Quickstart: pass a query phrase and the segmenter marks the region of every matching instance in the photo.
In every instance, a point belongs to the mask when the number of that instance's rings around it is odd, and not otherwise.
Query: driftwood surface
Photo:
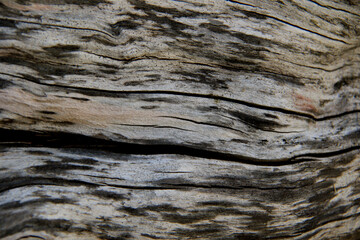
[[[360,239],[360,12],[360,3],[356,0],[245,0],[182,0],[0,0],[0,239],[355,239]]]

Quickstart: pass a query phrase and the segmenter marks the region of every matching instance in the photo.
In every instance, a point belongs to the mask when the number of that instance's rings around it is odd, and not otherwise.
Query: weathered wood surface
[[[0,209],[3,229],[0,236],[14,238],[13,234],[22,233],[14,236],[33,235],[45,238],[55,235],[59,239],[120,239],[124,238],[147,239],[269,239],[359,239],[360,217],[359,208],[360,200],[360,185],[358,181],[360,161],[360,151],[355,151],[330,158],[314,158],[309,161],[294,164],[277,166],[265,166],[172,154],[139,155],[110,153],[99,150],[79,149],[28,148],[9,148],[1,154],[1,204]]]
[[[360,147],[360,4],[356,1],[327,0],[259,1],[188,1],[98,0],[94,1],[48,0],[17,1],[0,0],[0,140],[2,146],[0,156],[0,216],[0,239],[11,239],[159,239],[360,239],[360,217],[359,151]]]

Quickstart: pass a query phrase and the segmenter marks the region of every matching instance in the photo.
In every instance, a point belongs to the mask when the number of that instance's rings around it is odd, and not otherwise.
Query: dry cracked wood
[[[360,151],[358,150],[328,158],[315,158],[290,165],[266,166],[171,154],[140,155],[114,153],[95,150],[72,148],[27,148],[4,148],[1,154],[0,208],[2,229],[0,237],[13,240],[16,236],[33,235],[47,239],[55,236],[59,239],[198,239],[358,239],[360,224],[360,188],[359,177]]]
[[[50,239],[125,239],[130,238],[199,239],[359,239],[359,179],[360,120],[360,5],[357,1],[333,0],[224,1],[116,0],[0,0],[0,141],[4,148],[0,156],[0,214],[6,216],[0,222],[0,238],[15,239],[29,236]]]

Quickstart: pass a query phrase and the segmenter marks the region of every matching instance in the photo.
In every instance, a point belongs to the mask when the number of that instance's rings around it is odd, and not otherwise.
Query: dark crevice
[[[250,107],[286,114],[293,115],[306,118],[315,121],[323,121],[331,119],[336,118],[355,113],[360,113],[360,109],[357,109],[336,114],[322,117],[316,117],[313,115],[308,113],[291,110],[278,107],[262,105],[259,104],[231,98],[209,94],[194,93],[173,91],[165,90],[147,90],[121,91],[89,88],[73,86],[66,86],[62,85],[52,84],[36,81],[25,76],[21,77],[9,74],[1,73],[12,77],[21,78],[27,81],[46,86],[57,88],[64,88],[72,91],[78,93],[89,96],[114,97],[114,98],[119,97],[131,95],[144,95],[149,94],[170,95],[185,96],[190,97],[203,98],[222,101],[235,103]]]
[[[203,125],[208,126],[220,128],[222,128],[234,131],[243,133],[243,132],[237,129],[236,129],[229,127],[218,124],[211,123],[205,122],[200,122],[190,119],[183,118],[179,117],[169,116],[159,116],[159,117],[175,119],[183,121],[191,122],[191,123]]]
[[[273,19],[274,20],[282,23],[299,29],[322,37],[327,39],[344,43],[344,44],[348,44],[346,41],[339,39],[334,38],[320,33],[294,24],[278,18],[270,15],[264,14],[260,14],[256,12],[251,11],[247,11],[249,15],[250,14],[257,15],[262,15],[264,19],[265,18]],[[230,2],[238,4],[242,4],[240,2],[229,0]]]
[[[252,7],[257,7],[255,6],[247,3],[243,3],[238,1],[230,0],[226,0],[226,1],[234,3],[241,5]]]
[[[306,118],[311,119],[315,121],[322,121],[334,118],[342,117],[342,116],[354,113],[359,113],[360,109],[356,109],[354,110],[341,113],[335,115],[331,115],[317,118],[310,114],[281,108],[280,107],[276,107],[261,105],[256,103],[252,103],[241,100],[234,99],[221,96],[211,95],[205,94],[193,93],[170,91],[155,90],[143,91],[119,91],[103,90],[83,88],[78,87],[58,86],[60,87],[71,88],[85,95],[89,94],[93,96],[103,96],[105,92],[107,96],[112,94],[116,95],[127,94],[154,94],[175,95],[184,96],[205,98],[209,99],[220,100],[239,104],[260,109],[272,111],[279,112],[286,114],[295,115]],[[55,86],[50,84],[49,84],[49,86]],[[98,93],[95,92],[98,91]]]
[[[126,179],[122,178],[118,178],[103,176],[95,175],[91,175],[82,173],[82,174],[80,175],[90,177],[92,178],[96,178],[108,180],[111,179],[109,180],[122,181]]]
[[[214,63],[208,64],[210,63],[193,62],[185,61],[180,59],[172,58],[166,58],[154,56],[145,56],[129,58],[118,58],[104,55],[87,51],[82,51],[84,52],[101,57],[109,59],[116,61],[124,62],[125,64],[128,63],[136,61],[147,60],[151,60],[153,59],[161,61],[178,61],[184,64],[188,64],[208,67],[213,68],[220,68],[225,70],[234,71],[238,72],[240,70],[246,72],[254,73],[254,71],[252,70],[248,70],[234,66],[227,65]],[[290,79],[295,78],[294,76],[287,75],[270,71],[265,69],[258,69],[255,73],[261,74],[267,77],[271,78],[278,77]],[[302,83],[297,82],[289,80],[290,83],[293,83],[303,85]],[[322,70],[321,68],[318,69]],[[288,62],[291,63],[293,62]]]
[[[319,70],[327,72],[334,72],[342,69],[346,67],[352,66],[352,65],[357,62],[355,61],[354,61],[350,64],[345,64],[341,66],[331,69],[327,69],[319,67],[305,65],[296,63],[291,61],[283,60],[281,60],[288,63],[293,64],[297,66],[308,68]]]
[[[327,158],[335,156],[340,155],[356,150],[360,149],[360,146],[355,146],[351,147],[335,151],[319,153],[320,152],[314,153],[301,154],[293,157],[288,160],[292,161],[290,160],[295,160],[301,158]]]
[[[60,178],[34,177],[16,177],[12,178],[0,179],[0,193],[13,189],[17,188],[41,185],[46,186],[44,185],[61,186],[67,185],[70,186],[80,186],[95,187],[99,185],[97,184],[83,181],[79,180],[72,180]]]
[[[201,149],[196,149],[192,147],[157,143],[152,140],[151,145],[119,142],[80,135],[80,134],[53,132],[37,132],[18,130],[14,130],[0,129],[0,146],[7,147],[38,147],[61,148],[82,148],[99,150],[117,153],[145,155],[170,154],[177,154],[212,159],[220,159],[230,161],[234,161],[245,162],[253,165],[255,160],[257,165],[282,165],[285,163],[275,163],[259,162],[259,160],[222,153]]]
[[[298,235],[298,236],[303,235],[304,237],[297,239],[304,239],[304,240],[308,239],[312,236],[317,235],[315,234],[322,230],[322,227],[327,224],[335,222],[339,222],[350,219],[350,218],[359,217],[360,215],[360,213],[355,213],[347,216],[341,216],[334,218],[330,220],[326,220],[322,222],[318,226],[310,228],[305,231],[301,231]],[[308,233],[311,232],[313,233]],[[353,239],[352,237],[351,239]],[[319,230],[316,230],[317,229]]]
[[[194,131],[187,129],[177,127],[169,126],[164,126],[154,125],[148,124],[150,125],[145,125],[129,124],[119,124],[115,123],[113,124],[121,126],[138,127],[144,127],[159,128],[170,129],[174,129],[184,131],[194,132]]]
[[[332,10],[340,11],[360,17],[360,15],[349,11],[344,9],[338,8],[332,6],[326,5],[324,5],[316,1],[312,0],[308,0],[308,1],[313,3],[317,5],[318,6],[323,7],[329,9],[334,9]]]
[[[285,159],[259,159],[243,156],[226,153],[217,152],[213,150],[207,150],[207,145],[190,146],[178,145],[153,141],[146,144],[120,142],[95,138],[78,134],[58,132],[38,132],[15,130],[0,129],[0,151],[5,151],[9,147],[36,147],[59,148],[76,148],[98,150],[116,153],[126,154],[147,155],[174,154],[209,159],[214,159],[226,161],[231,161],[260,166],[281,166],[295,164],[303,162],[313,161],[315,157],[318,158],[325,158],[347,153],[355,150],[360,149],[360,145],[337,151],[324,153],[312,153],[304,154]]]
[[[150,186],[144,185],[133,185],[111,184],[104,184],[105,186],[119,188],[139,190],[175,190],[200,189],[198,188],[207,189],[226,189],[235,190],[252,189],[268,191],[279,190],[294,190],[304,188],[310,185],[310,184],[303,185],[299,186],[289,187],[284,186],[274,187],[270,187],[248,186],[244,185],[238,186],[234,186],[224,185],[213,183],[181,183],[177,184],[173,183],[163,183],[159,182],[158,186],[148,185]]]
[[[178,61],[178,59],[170,58],[165,58],[154,56],[143,56],[139,57],[125,58],[118,58],[109,56],[96,53],[88,51],[83,51],[85,52],[99,57],[106,58],[116,61],[118,61],[128,63],[143,60],[150,60],[154,59],[158,60],[173,61]]]
[[[37,235],[25,235],[27,236],[23,236],[19,238],[16,239],[19,240],[25,240],[29,238],[30,239],[44,239],[45,240],[45,238]]]
[[[106,186],[118,188],[130,189],[139,190],[174,190],[181,189],[181,187],[174,186],[168,187],[170,186],[146,186],[142,185],[138,186],[125,185],[115,184],[105,184]]]
[[[114,37],[110,34],[106,32],[100,30],[87,28],[74,27],[62,25],[53,24],[45,23],[33,22],[29,21],[19,20],[5,18],[0,18],[0,22],[3,21],[3,22],[7,22],[11,21],[15,24],[19,22],[22,23],[38,25],[42,26],[53,27],[63,28],[76,30],[91,31],[98,32],[102,34],[104,34],[112,38]]]
[[[217,189],[223,189],[238,190],[247,189],[268,190],[270,191],[275,190],[292,190],[306,187],[307,185],[291,187],[280,186],[276,187],[270,187],[250,186],[243,185],[239,186],[233,186],[210,183],[208,185],[207,183],[203,184],[190,183],[186,184],[183,183],[179,184],[169,183],[163,184],[164,186],[165,187],[173,187],[176,189],[183,189],[196,188]]]

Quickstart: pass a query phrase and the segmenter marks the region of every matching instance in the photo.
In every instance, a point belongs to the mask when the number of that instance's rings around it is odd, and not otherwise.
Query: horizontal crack
[[[251,11],[247,11],[247,12],[256,14],[263,15],[263,16],[274,20],[290,26],[307,32],[311,33],[330,40],[335,41],[341,42],[345,44],[349,44],[346,41],[328,36],[317,32],[297,25],[286,21],[282,19],[269,15],[261,13]],[[242,4],[236,1],[230,0],[227,1],[237,4]]]
[[[305,159],[306,157],[313,158],[325,158],[332,157],[338,155],[344,154],[352,151],[360,149],[360,146],[353,146],[348,148],[335,151],[320,153],[313,153],[301,154],[293,157],[289,159],[290,161],[294,159],[294,160],[297,159],[303,158]]]
[[[156,140],[144,143],[127,143],[101,139],[72,133],[54,132],[37,132],[18,130],[14,130],[0,129],[0,147],[36,147],[59,148],[70,148],[91,149],[123,154],[146,155],[153,155],[170,154],[187,156],[201,158],[235,162],[260,166],[282,166],[303,163],[301,162],[316,161],[318,160],[313,158],[322,158],[334,156],[347,153],[356,150],[360,149],[360,145],[337,151],[324,153],[312,153],[304,154],[284,159],[260,159],[244,156],[227,153],[217,152],[213,150],[207,150],[205,146],[192,146],[163,143],[156,143]]]
[[[92,31],[101,33],[106,35],[112,38],[114,38],[112,35],[106,32],[99,30],[95,29],[85,28],[74,27],[62,25],[52,24],[46,23],[42,23],[27,21],[14,19],[8,18],[0,18],[0,21],[11,21],[23,23],[30,24],[38,25],[43,26],[54,27],[70,29],[79,30],[88,31]]]
[[[235,186],[211,184],[185,184],[179,184],[169,183],[167,184],[162,184],[165,186],[172,186],[180,189],[187,188],[198,188],[217,189],[227,189],[236,190],[249,189],[268,190],[281,190],[279,189],[292,190],[302,188],[309,186],[310,184],[300,186],[288,187],[284,186],[272,187],[267,187],[251,186],[247,186],[243,185],[239,186]]]
[[[196,124],[209,126],[213,127],[222,128],[234,131],[239,132],[244,134],[244,132],[240,130],[233,128],[225,126],[218,124],[211,123],[207,122],[200,122],[190,119],[178,117],[170,116],[160,116],[158,117],[166,118],[175,119],[183,121],[190,122]]]
[[[194,132],[194,131],[187,129],[171,126],[166,126],[154,125],[148,124],[150,125],[144,125],[130,124],[126,124],[112,123],[112,124],[120,126],[138,127],[153,128],[158,128],[162,129],[160,128],[167,129],[174,129],[183,131]]]
[[[302,112],[271,106],[262,105],[255,103],[248,102],[241,100],[210,94],[193,93],[164,90],[137,90],[129,91],[127,90],[121,91],[89,88],[73,86],[69,86],[54,84],[45,83],[22,77],[10,74],[0,73],[12,77],[20,78],[33,83],[56,88],[64,88],[79,93],[86,95],[93,96],[100,96],[117,97],[125,95],[158,94],[169,95],[173,95],[193,97],[203,98],[235,103],[250,107],[282,113],[290,115],[294,115],[305,118],[310,119],[314,121],[323,121],[344,116],[355,113],[360,113],[360,109],[350,110],[352,111],[346,111],[338,114],[330,115],[322,117],[315,117],[314,115]]]
[[[344,9],[333,7],[334,6],[320,4],[320,3],[313,0],[308,0],[308,1],[313,3],[324,8],[330,9],[338,11],[340,11],[353,15],[360,17],[360,15],[356,13],[354,13]]]
[[[257,7],[255,6],[250,4],[237,1],[231,0],[226,0],[226,1],[234,3],[241,5],[252,7]]]
[[[10,178],[0,179],[0,193],[13,189],[18,188],[30,186],[41,185],[46,185],[61,186],[65,185],[78,186],[83,186],[94,187],[99,185],[97,184],[83,181],[79,180],[72,180],[60,178],[56,178],[36,177],[13,177],[15,178]]]
[[[36,235],[25,235],[23,236],[19,237],[21,238],[17,238],[17,240],[26,239],[24,240],[29,239],[44,239],[45,240],[46,238]]]
[[[128,185],[110,184],[103,184],[106,186],[118,188],[132,189],[137,190],[176,190],[181,188],[175,187],[169,187],[163,186],[165,187],[159,186],[138,186],[132,185],[134,186]]]

